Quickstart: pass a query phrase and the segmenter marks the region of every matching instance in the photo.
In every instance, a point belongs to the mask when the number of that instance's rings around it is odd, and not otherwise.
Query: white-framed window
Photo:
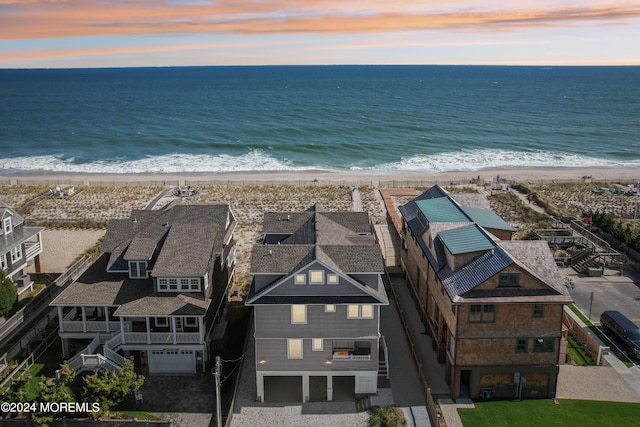
[[[190,280],[185,278],[181,278],[183,279],[179,279],[180,286],[180,290],[187,291],[189,290],[190,282]]]
[[[373,319],[374,315],[374,310],[372,304],[348,304],[348,319]]]
[[[324,284],[324,271],[320,270],[318,271],[310,271],[309,274],[309,283],[312,284]]]
[[[306,319],[306,306],[303,304],[295,304],[291,306],[291,324],[305,324],[307,320]]]
[[[11,233],[13,229],[12,224],[12,218],[10,217],[8,217],[3,220],[3,228],[5,235]]]
[[[327,284],[338,284],[339,282],[338,275],[336,274],[327,274]]]
[[[155,320],[155,325],[159,327],[168,327],[169,323],[168,322],[168,318],[164,317],[156,317]]]
[[[200,291],[200,279],[196,278],[191,278],[189,282],[190,284],[190,290],[193,291]]]
[[[129,277],[135,279],[148,278],[147,265],[147,261],[129,261]]]
[[[11,254],[11,259],[12,263],[14,263],[19,260],[22,259],[22,255],[21,246],[18,246],[10,250]]]
[[[178,288],[178,280],[176,279],[168,279],[169,289],[170,290],[177,290]]]
[[[356,304],[349,304],[348,307],[347,317],[351,319],[352,318],[358,318],[359,316],[359,306]]]
[[[184,320],[184,325],[187,327],[194,327],[198,325],[198,322],[197,317],[185,317]]]
[[[7,269],[8,267],[7,259],[5,254],[0,254],[0,268],[3,270]]]
[[[334,304],[326,304],[325,307],[325,312],[336,312],[336,305]]]
[[[287,354],[289,359],[303,359],[303,339],[287,339]]]
[[[312,351],[323,351],[323,339],[321,338],[313,338],[312,341]]]
[[[167,291],[168,289],[168,279],[164,278],[159,278],[157,282],[158,282],[158,290],[161,291]]]
[[[294,283],[297,284],[306,284],[306,275],[304,274],[296,274],[294,279]]]

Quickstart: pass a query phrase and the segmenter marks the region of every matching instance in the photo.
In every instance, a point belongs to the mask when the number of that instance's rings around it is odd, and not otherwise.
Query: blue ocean
[[[58,171],[99,173],[321,170],[379,173],[475,171],[491,168],[566,167],[640,167],[640,67],[400,66],[260,66],[256,67],[198,67],[79,69],[0,70],[0,169],[5,173],[32,171]]]

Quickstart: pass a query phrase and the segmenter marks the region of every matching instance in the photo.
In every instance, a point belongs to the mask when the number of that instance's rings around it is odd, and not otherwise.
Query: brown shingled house
[[[401,257],[408,283],[423,319],[427,333],[437,354],[438,362],[445,364],[447,381],[453,398],[468,397],[476,399],[555,398],[559,364],[566,350],[566,340],[562,332],[562,315],[564,305],[571,302],[546,241],[510,241],[514,230],[491,210],[473,203],[474,198],[464,198],[466,205],[457,202],[437,185],[399,208],[402,215]]]
[[[212,331],[222,313],[228,291],[233,281],[235,269],[235,245],[233,234],[237,221],[229,205],[178,205],[155,211],[134,210],[128,219],[111,221],[101,247],[102,255],[83,275],[65,289],[50,305],[57,307],[64,357],[80,353],[68,362],[75,370],[91,369],[97,366],[108,368],[121,365],[124,357],[134,361],[134,366],[151,374],[172,373],[192,373],[204,370],[209,357],[209,347]]]

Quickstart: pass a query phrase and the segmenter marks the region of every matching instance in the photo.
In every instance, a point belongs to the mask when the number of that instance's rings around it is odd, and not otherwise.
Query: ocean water
[[[140,172],[214,172],[318,169],[375,173],[458,171],[477,171],[488,168],[565,167],[640,167],[640,67],[398,66],[267,66],[259,67],[183,67],[112,69],[0,70],[0,171],[55,171],[117,173]]]

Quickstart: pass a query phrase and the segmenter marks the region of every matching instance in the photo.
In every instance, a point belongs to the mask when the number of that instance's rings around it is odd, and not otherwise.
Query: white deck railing
[[[347,360],[354,361],[366,361],[371,360],[371,355],[358,355],[348,354],[350,355],[333,354],[332,360],[339,361]]]

